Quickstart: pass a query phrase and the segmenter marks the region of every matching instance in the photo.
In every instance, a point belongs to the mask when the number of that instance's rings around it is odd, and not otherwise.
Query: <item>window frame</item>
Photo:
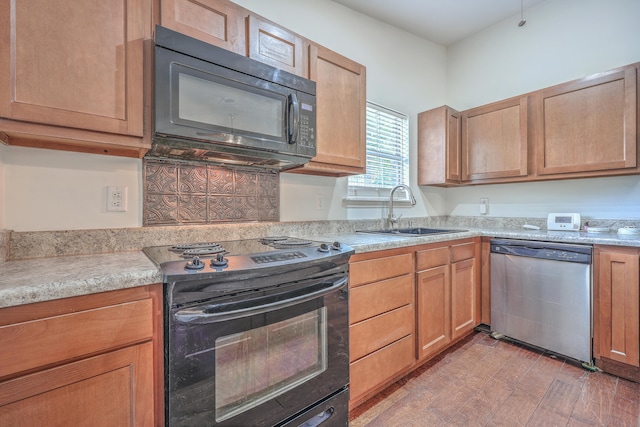
[[[409,185],[410,177],[409,153],[410,149],[409,126],[409,115],[392,109],[371,101],[367,101],[366,105],[367,111],[366,149],[367,161],[367,170],[371,163],[369,159],[370,154],[377,157],[378,150],[370,149],[370,135],[372,135],[369,128],[370,120],[369,111],[373,110],[375,114],[381,114],[386,115],[386,119],[391,120],[395,117],[401,123],[394,126],[401,131],[401,140],[398,144],[401,152],[400,157],[394,164],[396,168],[401,168],[400,179],[391,185],[383,185],[379,186],[371,185],[361,185],[352,183],[357,178],[350,176],[348,177],[347,194],[345,201],[346,205],[372,205],[379,206],[384,205],[388,202],[391,189],[395,186],[401,184]],[[401,204],[410,203],[409,196],[405,191],[397,192],[394,196],[394,202]],[[379,139],[379,127],[375,128],[375,137]],[[382,157],[389,159],[394,156],[388,154]],[[398,175],[396,172],[390,175]]]

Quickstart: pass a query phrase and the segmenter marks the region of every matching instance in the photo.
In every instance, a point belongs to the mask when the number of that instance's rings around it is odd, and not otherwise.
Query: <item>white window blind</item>
[[[409,184],[409,157],[408,116],[371,102],[367,102],[366,115],[366,173],[349,177],[349,197],[372,197],[388,195],[388,190],[399,184]]]

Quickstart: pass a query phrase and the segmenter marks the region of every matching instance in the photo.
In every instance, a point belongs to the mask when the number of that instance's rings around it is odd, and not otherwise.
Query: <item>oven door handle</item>
[[[234,303],[215,305],[218,309],[223,308],[219,311],[214,313],[208,313],[207,309],[213,306],[210,304],[182,309],[178,311],[173,315],[173,319],[178,322],[185,324],[202,324],[219,322],[258,315],[267,312],[285,308],[321,297],[329,294],[344,286],[349,278],[345,276],[331,283],[328,287],[312,292],[279,301],[246,308],[224,311],[224,305],[234,306]]]

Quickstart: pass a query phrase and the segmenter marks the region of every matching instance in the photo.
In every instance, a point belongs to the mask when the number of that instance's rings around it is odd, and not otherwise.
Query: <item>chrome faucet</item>
[[[389,201],[389,208],[388,217],[389,229],[394,229],[394,224],[398,223],[401,216],[395,217],[393,213],[394,200],[393,198],[395,191],[399,189],[399,188],[403,188],[408,194],[410,199],[411,206],[415,206],[416,202],[415,198],[410,187],[404,184],[400,184],[392,188],[390,192]]]

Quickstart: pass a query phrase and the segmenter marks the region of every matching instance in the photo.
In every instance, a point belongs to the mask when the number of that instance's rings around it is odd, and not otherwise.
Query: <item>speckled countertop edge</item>
[[[102,254],[57,256],[42,258],[12,260],[0,263],[0,308],[146,285],[162,282],[162,273],[139,249]],[[250,238],[269,233],[284,234],[324,241],[339,241],[353,247],[356,253],[362,253],[481,236],[573,243],[640,247],[640,236],[626,236],[615,233],[562,232],[499,227],[467,228],[460,232],[416,237],[408,237],[356,232],[353,226],[340,225],[328,227],[318,224],[299,223],[278,228],[258,227],[250,233],[245,229],[241,234],[229,232],[227,240],[235,238]],[[464,229],[457,224],[453,226],[441,221],[437,226],[432,222],[428,226]],[[414,224],[421,227],[426,224]],[[168,244],[163,241],[156,244]]]
[[[162,275],[158,268],[141,251],[106,254],[98,256],[91,255],[71,256],[5,262],[0,265],[0,307],[7,307],[83,295],[152,284],[162,282]]]

